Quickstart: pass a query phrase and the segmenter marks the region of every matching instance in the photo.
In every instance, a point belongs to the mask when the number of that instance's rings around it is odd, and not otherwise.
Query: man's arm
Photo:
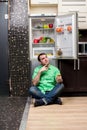
[[[32,81],[32,82],[35,87],[38,83],[40,79],[41,71],[38,72],[38,73]]]
[[[39,71],[35,77],[32,81],[33,85],[35,86],[39,83],[40,77],[42,72],[47,70],[48,68],[46,65],[42,67]]]

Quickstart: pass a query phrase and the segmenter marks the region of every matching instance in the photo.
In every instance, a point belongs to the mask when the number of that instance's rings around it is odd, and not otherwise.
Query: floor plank
[[[27,123],[26,130],[87,130],[87,97],[65,97],[63,98],[62,96],[63,104],[64,105],[53,105],[37,107],[33,107],[32,103],[29,110],[29,113]]]

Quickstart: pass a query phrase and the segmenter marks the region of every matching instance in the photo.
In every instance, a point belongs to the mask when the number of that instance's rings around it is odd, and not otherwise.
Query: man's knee
[[[64,84],[62,83],[58,83],[60,84],[56,84],[58,85],[58,90],[57,88],[58,92],[62,92],[64,88]]]
[[[59,89],[60,92],[62,92],[64,88],[64,84],[62,83],[61,82]]]
[[[64,89],[64,84],[62,82],[60,85],[61,89]]]

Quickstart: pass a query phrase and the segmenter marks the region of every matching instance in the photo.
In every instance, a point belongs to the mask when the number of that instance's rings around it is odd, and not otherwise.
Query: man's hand
[[[58,83],[62,83],[63,81],[62,76],[60,75],[58,75],[56,79],[56,80]]]
[[[48,70],[48,65],[44,65],[40,70],[40,72],[42,72]]]
[[[35,78],[32,80],[33,85],[36,86],[38,83],[40,79],[41,73],[44,71],[48,70],[48,65],[44,65],[39,71]]]

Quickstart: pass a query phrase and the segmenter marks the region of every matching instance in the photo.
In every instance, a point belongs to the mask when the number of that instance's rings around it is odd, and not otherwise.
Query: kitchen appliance
[[[38,15],[33,15],[29,16],[29,44],[30,44],[29,48],[30,56],[30,60],[35,59],[36,59],[39,53],[43,52],[47,53],[48,57],[52,59],[77,59],[77,53],[78,35],[78,31],[77,18],[77,14],[78,13],[74,12],[69,14],[59,16],[51,15],[44,15],[46,14]]]
[[[77,15],[76,11],[74,14],[74,12],[69,14],[59,16],[53,15],[44,15],[46,14],[38,15],[34,15],[29,16],[29,49],[30,55],[29,53],[30,58],[31,68],[31,76],[32,74],[33,70],[38,64],[39,66],[39,62],[37,61],[37,57],[39,53],[44,52],[47,54],[50,60],[50,63],[58,67],[58,63],[57,59],[77,59],[77,52],[78,40],[78,36]]]

